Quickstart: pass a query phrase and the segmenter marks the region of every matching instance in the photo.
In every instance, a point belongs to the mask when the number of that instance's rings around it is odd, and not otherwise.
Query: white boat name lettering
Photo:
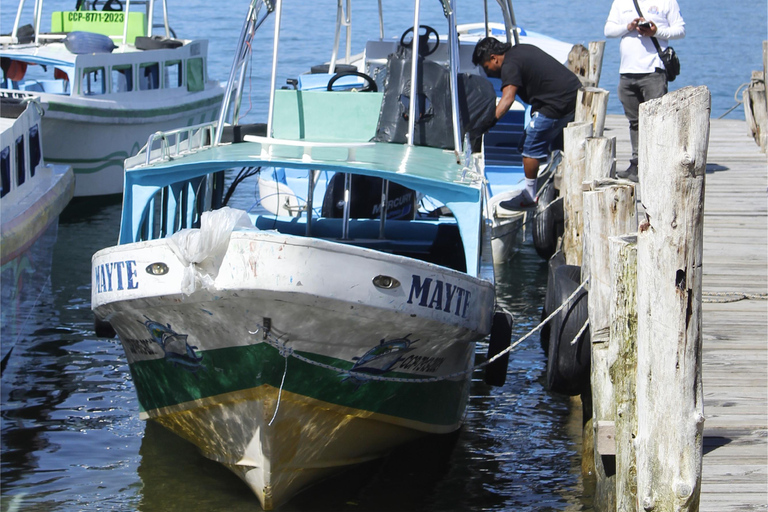
[[[418,300],[418,306],[439,310],[450,313],[453,307],[453,314],[466,318],[471,298],[471,293],[467,290],[443,281],[430,278],[426,278],[422,281],[421,276],[417,275],[412,275],[412,282],[409,296],[407,304],[413,304],[414,299]]]
[[[137,279],[136,262],[132,260],[124,261],[111,262],[95,266],[95,280],[97,293],[137,289],[139,286]]]

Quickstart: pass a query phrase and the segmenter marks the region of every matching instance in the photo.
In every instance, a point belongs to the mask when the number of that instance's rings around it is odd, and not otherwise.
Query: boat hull
[[[62,166],[41,166],[34,177],[23,188],[3,198],[0,216],[2,220],[0,231],[0,280],[2,286],[0,349],[3,362],[9,354],[17,340],[38,327],[34,319],[48,284],[52,263],[53,249],[57,236],[59,216],[72,197],[74,189],[74,177],[70,168]]]
[[[158,105],[154,108],[132,108],[112,102],[103,101],[101,106],[75,100],[64,102],[52,95],[40,95],[44,104],[45,114],[42,121],[44,148],[47,162],[71,165],[76,175],[75,197],[111,195],[123,194],[123,161],[128,157],[136,155],[147,142],[149,136],[156,132],[213,121],[218,117],[222,96],[221,89],[217,86],[215,91],[208,93],[205,98],[185,102],[172,107]]]
[[[152,418],[197,445],[206,456],[227,466],[247,482],[266,508],[276,507],[311,482],[347,466],[381,456],[390,449],[424,434],[454,432],[462,423],[467,401],[475,342],[489,333],[494,300],[492,284],[429,263],[318,240],[250,230],[234,232],[211,287],[199,285],[189,296],[181,292],[184,268],[165,240],[129,244],[99,251],[94,257],[93,305],[96,316],[111,323],[120,337],[128,359],[144,418]],[[402,284],[392,288],[377,288],[371,281],[382,274]],[[143,270],[156,262],[168,266],[167,274],[152,277]],[[123,290],[117,290],[120,271]]]

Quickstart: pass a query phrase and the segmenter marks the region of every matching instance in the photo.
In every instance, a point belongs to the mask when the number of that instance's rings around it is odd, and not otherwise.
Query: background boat
[[[54,245],[60,214],[73,196],[74,176],[70,166],[46,164],[42,150],[41,119],[42,108],[34,101],[0,99],[0,249],[0,281],[2,290],[0,344],[3,368],[16,342],[33,331],[40,296],[50,292],[49,284]]]
[[[25,18],[24,0],[20,0],[17,17],[10,35],[0,36],[0,57],[3,63],[3,81],[0,85],[0,96],[15,98],[35,98],[44,106],[43,131],[48,159],[52,162],[72,165],[76,175],[76,196],[99,196],[120,194],[122,190],[122,165],[125,158],[136,154],[146,142],[148,136],[156,131],[209,121],[216,119],[222,96],[221,84],[208,76],[208,41],[204,39],[177,39],[170,26],[165,1],[140,0],[120,2],[102,1],[83,3],[90,10],[52,10],[53,2],[33,1],[37,16]],[[163,36],[153,36],[154,13],[162,8]],[[22,26],[25,19],[33,22]]]

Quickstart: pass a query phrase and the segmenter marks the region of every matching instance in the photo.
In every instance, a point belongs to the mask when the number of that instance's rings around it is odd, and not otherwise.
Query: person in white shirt
[[[663,64],[651,37],[656,37],[662,51],[667,48],[669,40],[683,38],[685,34],[685,24],[676,0],[637,0],[640,9],[639,13],[634,0],[614,0],[604,28],[605,37],[621,37],[620,46],[620,80],[618,88],[618,94],[629,122],[632,155],[629,166],[626,171],[618,171],[617,176],[637,182],[638,130],[639,105],[648,100],[660,97],[667,93],[668,86]]]

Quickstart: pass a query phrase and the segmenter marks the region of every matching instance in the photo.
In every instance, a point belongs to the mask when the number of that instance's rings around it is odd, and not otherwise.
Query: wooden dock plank
[[[710,139],[705,190],[703,282],[703,364],[702,377],[704,392],[705,431],[700,512],[768,510],[768,300],[755,299],[726,303],[717,302],[716,291],[765,295],[768,291],[768,161],[748,133],[745,121],[712,119],[710,127]],[[610,115],[606,120],[605,136],[617,138],[617,170],[627,168],[630,151],[627,122],[623,115]]]

